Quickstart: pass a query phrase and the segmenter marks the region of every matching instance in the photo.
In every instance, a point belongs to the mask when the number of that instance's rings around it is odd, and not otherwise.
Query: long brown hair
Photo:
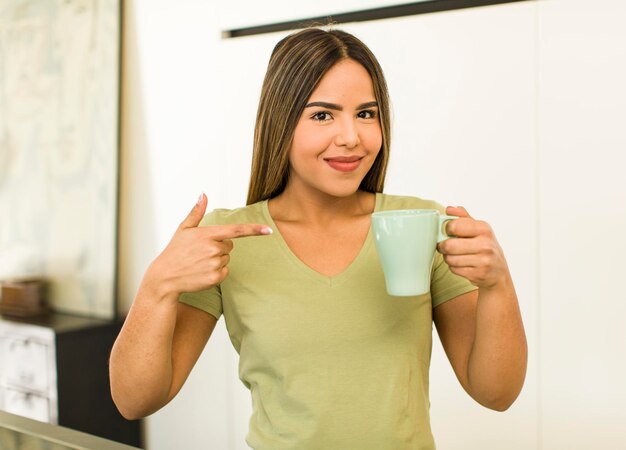
[[[247,205],[277,196],[285,189],[289,174],[289,153],[296,126],[308,100],[321,79],[332,66],[342,59],[350,58],[361,64],[367,71],[372,79],[382,133],[382,146],[373,165],[362,181],[360,189],[370,192],[382,192],[389,158],[390,134],[390,111],[387,85],[381,67],[373,54],[365,44],[353,35],[340,30],[324,30],[317,28],[309,28],[283,38],[273,49],[262,88],[255,126],[251,178],[248,192]]]

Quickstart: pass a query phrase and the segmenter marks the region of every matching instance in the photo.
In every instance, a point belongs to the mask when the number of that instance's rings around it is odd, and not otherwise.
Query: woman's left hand
[[[457,376],[464,388],[475,400],[489,408],[503,412],[514,402],[523,386],[527,364],[527,344],[518,301],[504,255],[491,228],[486,222],[474,220],[463,207],[447,207],[445,213],[460,217],[446,223],[446,230],[452,237],[440,243],[438,248],[452,272],[466,278],[473,284],[479,287],[478,291],[468,292],[448,301],[433,309],[433,317],[442,343]]]
[[[492,289],[504,286],[510,279],[508,267],[502,250],[497,241],[491,226],[486,222],[473,219],[463,207],[446,207],[446,214],[460,217],[446,223],[446,232],[451,238],[439,243],[437,247],[452,272],[465,278],[478,287],[485,289]]]

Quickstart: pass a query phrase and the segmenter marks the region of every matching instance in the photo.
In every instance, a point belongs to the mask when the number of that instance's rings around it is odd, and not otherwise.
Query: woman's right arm
[[[215,317],[196,308],[180,303],[177,298],[184,292],[194,292],[212,288],[228,276],[229,253],[233,246],[231,239],[241,237],[272,233],[266,225],[252,224],[198,227],[206,209],[206,196],[202,195],[198,203],[178,228],[169,244],[150,266],[145,274],[121,331],[112,349],[109,368],[112,398],[122,415],[128,419],[136,419],[147,416],[164,406],[178,393],[199,357],[217,322]]]
[[[167,404],[179,391],[201,353],[217,322],[216,318],[196,308],[180,303],[176,299],[160,298],[149,287],[142,285],[138,292],[120,333],[113,347],[110,360],[110,377],[112,397],[121,414],[129,420],[141,418],[151,414]]]

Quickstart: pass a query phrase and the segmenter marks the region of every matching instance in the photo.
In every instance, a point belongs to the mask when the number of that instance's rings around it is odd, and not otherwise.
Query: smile
[[[351,172],[356,170],[360,165],[363,157],[355,156],[351,156],[349,157],[344,157],[326,158],[324,159],[329,166],[335,170],[342,172]]]

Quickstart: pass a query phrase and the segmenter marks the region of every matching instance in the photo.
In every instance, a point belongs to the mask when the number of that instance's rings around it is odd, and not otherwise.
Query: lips
[[[351,172],[355,170],[360,166],[362,158],[361,156],[337,156],[339,157],[325,158],[324,159],[330,167],[338,171],[343,172]]]

